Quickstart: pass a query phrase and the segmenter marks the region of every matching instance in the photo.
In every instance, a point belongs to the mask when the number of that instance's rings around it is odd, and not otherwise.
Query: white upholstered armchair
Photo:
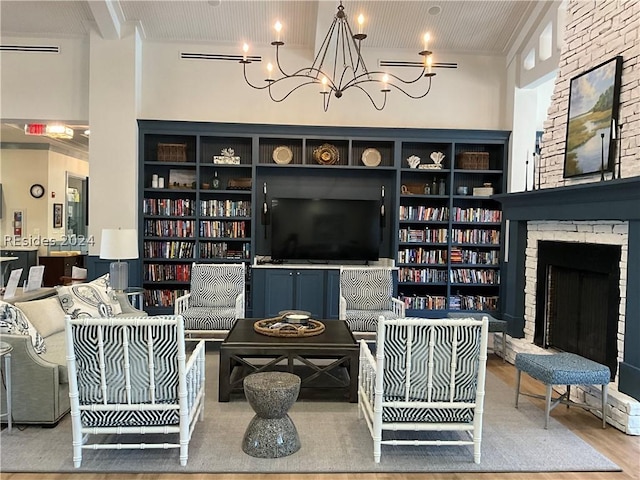
[[[351,331],[362,336],[367,334],[371,335],[375,334],[379,315],[388,318],[403,318],[405,314],[405,306],[403,302],[393,296],[393,288],[392,269],[381,267],[341,267],[340,276],[339,319],[346,321]]]
[[[472,445],[474,463],[480,463],[487,350],[488,319],[433,319],[407,318],[388,320],[381,317],[378,323],[376,354],[375,359],[364,339],[360,343],[359,386],[359,418],[364,417],[373,439],[374,460],[379,463],[381,456],[381,445]],[[446,439],[437,432],[455,431],[464,434],[457,439]],[[403,432],[399,436],[393,432]]]
[[[185,324],[185,331],[189,337],[198,338],[202,335],[206,338],[223,338],[238,318],[243,318],[245,313],[245,263],[228,264],[214,263],[210,264],[193,263],[191,271],[190,293],[178,298],[175,303],[174,314],[183,316]]]
[[[182,466],[187,465],[189,442],[196,422],[203,419],[205,388],[205,354],[204,341],[199,341],[186,359],[183,319],[179,316],[167,316],[124,318],[91,318],[73,319],[67,315],[65,329],[66,333],[72,427],[73,461],[76,468],[81,466],[83,449],[155,449],[180,448],[179,459]],[[120,443],[120,434],[140,434],[142,439],[141,443]],[[88,443],[89,435],[110,435],[101,442]],[[167,434],[160,439],[146,437],[153,434]],[[107,443],[109,438],[116,438],[116,443]]]

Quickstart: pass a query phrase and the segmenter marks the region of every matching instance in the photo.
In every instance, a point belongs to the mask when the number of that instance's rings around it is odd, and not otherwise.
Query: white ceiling
[[[239,55],[242,42],[268,45],[274,38],[273,25],[277,19],[283,24],[282,39],[287,45],[314,49],[323,39],[337,9],[338,0],[176,0],[172,1],[116,0],[77,1],[73,0],[1,0],[0,5],[0,32],[3,37],[87,37],[91,29],[96,29],[104,38],[117,38],[123,26],[133,22],[141,26],[146,40],[169,41],[211,44],[208,50],[214,54],[216,45],[237,45]],[[368,36],[363,46],[380,48],[422,50],[422,35],[428,30],[433,38],[429,46],[437,63],[437,52],[506,55],[517,35],[542,2],[525,0],[480,1],[430,0],[421,1],[385,0],[344,0],[344,7],[353,29],[357,28],[357,17],[361,12],[366,18],[364,31]],[[19,129],[3,127],[1,132],[4,142],[19,135]],[[33,141],[36,137],[26,137],[25,141]]]

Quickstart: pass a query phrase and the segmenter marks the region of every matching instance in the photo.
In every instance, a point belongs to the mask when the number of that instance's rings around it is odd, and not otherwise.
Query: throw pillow
[[[35,351],[39,354],[46,352],[46,346],[44,340],[40,334],[18,308],[13,305],[0,301],[0,332],[11,334],[29,335]]]
[[[53,334],[64,330],[65,326],[65,314],[56,295],[52,297],[25,302],[19,302],[15,304],[43,337],[46,338]]]
[[[121,313],[121,307],[113,291],[108,285],[108,274],[91,282],[66,286],[58,287],[58,297],[64,311],[73,318],[92,317],[112,317]]]

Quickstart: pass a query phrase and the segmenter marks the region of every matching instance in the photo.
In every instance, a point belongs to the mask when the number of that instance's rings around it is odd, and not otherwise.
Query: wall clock
[[[44,195],[45,191],[44,187],[40,184],[33,184],[30,188],[30,194],[35,198],[40,198]]]

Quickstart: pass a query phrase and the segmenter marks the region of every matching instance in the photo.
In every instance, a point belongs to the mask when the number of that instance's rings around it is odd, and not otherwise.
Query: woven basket
[[[457,155],[458,168],[462,169],[475,170],[485,170],[489,168],[489,152],[462,152]]]
[[[157,153],[158,161],[163,162],[186,162],[186,152],[187,144],[173,144],[159,143]]]
[[[296,338],[313,336],[321,334],[326,329],[323,323],[319,321],[311,319],[308,320],[308,325],[304,327],[300,324],[288,324],[283,322],[286,316],[282,316],[256,321],[254,324],[254,330],[258,333],[269,336],[277,337]],[[283,323],[281,326],[274,328],[271,326],[278,323]]]

